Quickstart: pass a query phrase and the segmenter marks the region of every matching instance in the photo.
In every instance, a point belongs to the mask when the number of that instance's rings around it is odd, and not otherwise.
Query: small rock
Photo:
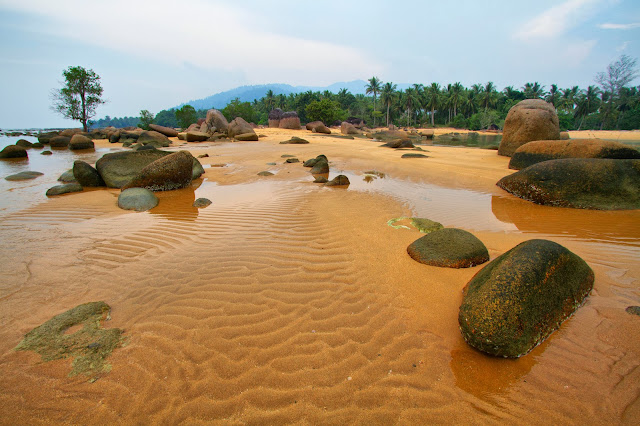
[[[5,177],[6,180],[11,181],[15,181],[28,180],[36,178],[39,176],[43,175],[43,173],[35,171],[25,171]]]
[[[630,306],[625,309],[625,310],[627,313],[640,316],[640,306]]]
[[[274,173],[267,171],[263,171],[256,174],[259,176],[273,176],[274,174]]]
[[[487,249],[483,243],[476,237],[472,234],[464,230],[453,228],[444,228],[430,233],[418,239],[408,246],[407,251],[411,258],[421,263],[433,266],[456,268],[465,268],[475,266],[483,263],[489,261],[489,254]]]
[[[66,183],[68,184],[58,185],[51,188],[46,192],[46,196],[52,196],[66,194],[66,193],[81,192],[83,191],[83,187],[77,183]]]
[[[280,144],[309,144],[309,140],[308,142],[307,140],[294,136],[290,139],[286,141],[280,142]]]
[[[423,154],[415,153],[406,153],[401,156],[401,158],[428,158],[428,156]]]
[[[52,155],[52,152],[48,150],[45,150],[40,153],[42,155]]]
[[[325,183],[323,184],[326,186],[346,186],[350,185],[350,182],[346,175],[339,175],[332,179],[332,180]]]
[[[118,207],[125,210],[146,211],[151,209],[157,206],[159,201],[155,194],[151,191],[145,188],[128,188],[121,192],[118,198]]]
[[[193,204],[193,207],[202,208],[206,207],[212,204],[212,201],[206,198],[199,198],[195,200]]]
[[[210,155],[206,153],[204,154],[198,155],[198,158],[208,158],[209,156]]]
[[[299,161],[299,159],[295,158],[288,158],[286,161],[286,163],[298,163]]]

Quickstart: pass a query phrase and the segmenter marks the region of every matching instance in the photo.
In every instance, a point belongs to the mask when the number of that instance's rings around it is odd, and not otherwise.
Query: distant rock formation
[[[279,128],[281,119],[283,114],[283,111],[279,108],[275,108],[270,111],[268,115],[268,124],[269,128]]]
[[[282,114],[279,124],[279,128],[286,129],[296,130],[300,130],[301,128],[300,120],[296,111],[290,111]]]

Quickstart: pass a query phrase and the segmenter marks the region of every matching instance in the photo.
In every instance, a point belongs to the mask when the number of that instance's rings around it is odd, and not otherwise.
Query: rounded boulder
[[[125,210],[146,211],[151,209],[157,206],[159,202],[155,194],[151,191],[145,188],[128,188],[121,192],[118,197],[118,207]]]
[[[475,266],[489,261],[489,254],[487,248],[479,239],[469,232],[460,229],[452,228],[444,228],[430,233],[418,239],[408,246],[407,251],[411,258],[421,263],[433,266],[456,268],[465,268]]]
[[[516,149],[527,142],[543,140],[556,140],[560,139],[559,121],[557,114],[553,105],[542,100],[538,99],[528,99],[519,102],[510,109],[507,115],[503,129],[502,139],[498,150],[498,154],[504,156],[512,156]]]

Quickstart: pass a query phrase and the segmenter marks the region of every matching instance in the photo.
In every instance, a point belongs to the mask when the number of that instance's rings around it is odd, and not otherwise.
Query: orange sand
[[[640,303],[640,212],[588,211],[537,206],[511,196],[495,186],[495,181],[512,172],[494,150],[424,146],[429,159],[400,159],[401,153],[364,139],[345,140],[298,131],[257,129],[261,142],[173,144],[202,157],[207,173],[189,189],[159,194],[160,206],[147,213],[124,212],[114,205],[118,191],[102,189],[50,199],[0,219],[2,233],[0,303],[0,417],[5,424],[78,423],[300,423],[311,424],[540,423],[635,423],[640,413],[640,318],[625,313],[626,306]],[[548,238],[564,245],[585,259],[596,272],[595,288],[585,305],[540,347],[518,360],[495,359],[476,352],[462,341],[456,321],[462,288],[482,266],[458,271],[419,264],[406,255],[406,246],[421,235],[416,231],[388,227],[387,220],[401,216],[426,217],[473,232],[488,246],[492,259],[528,238]],[[70,360],[42,363],[36,354],[12,351],[27,331],[77,304],[102,299],[112,306],[112,319],[104,326],[125,328],[129,342],[110,357],[113,370],[93,384],[80,377],[68,378]],[[283,153],[305,160],[322,153],[330,159],[331,175],[346,173],[353,183],[348,189],[319,187],[301,164],[284,164]],[[309,139],[309,145],[279,145],[293,134]],[[203,210],[190,207],[196,197],[209,197],[214,203]],[[367,183],[363,172],[372,170],[386,174]],[[269,178],[256,176],[263,169],[277,173]]]

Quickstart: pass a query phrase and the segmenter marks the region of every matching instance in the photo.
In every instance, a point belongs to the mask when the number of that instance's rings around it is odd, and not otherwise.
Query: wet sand
[[[429,158],[401,159],[402,153],[363,139],[347,140],[300,131],[257,129],[261,142],[185,144],[176,140],[174,149],[186,148],[201,159],[207,173],[189,189],[160,193],[160,206],[147,213],[126,212],[115,207],[118,190],[100,189],[48,199],[40,189],[58,176],[42,162],[43,180],[0,187],[13,205],[0,210],[2,242],[0,249],[0,412],[3,424],[82,423],[294,423],[432,423],[513,424],[553,423],[574,424],[635,423],[640,413],[640,318],[625,313],[626,306],[640,304],[640,211],[600,212],[537,206],[511,196],[494,185],[509,172],[508,159],[491,150],[423,145]],[[460,270],[430,267],[411,260],[405,247],[421,235],[418,231],[391,228],[386,221],[401,216],[425,217],[475,233],[488,247],[492,259],[528,238],[547,238],[564,245],[587,261],[596,274],[595,288],[584,306],[544,343],[517,361],[488,357],[466,346],[456,324],[462,288],[483,266]],[[107,326],[123,328],[129,342],[110,356],[112,371],[91,384],[83,377],[68,378],[71,360],[43,363],[35,353],[12,351],[27,331],[54,316],[83,302],[103,300],[113,307]],[[319,187],[300,163],[284,164],[283,154],[296,155],[301,161],[323,153],[330,159],[331,177],[343,172],[352,182],[348,189]],[[309,145],[279,145],[293,134],[309,139]],[[196,198],[209,197],[214,203],[203,210],[190,207]],[[118,145],[99,141],[96,157]],[[274,171],[274,177],[256,176],[262,170]],[[365,174],[374,170],[384,174],[384,178]]]

